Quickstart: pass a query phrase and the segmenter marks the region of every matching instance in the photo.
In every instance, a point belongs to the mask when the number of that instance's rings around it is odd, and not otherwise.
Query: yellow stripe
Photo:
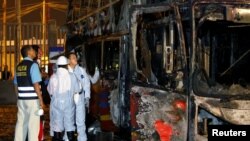
[[[101,121],[104,121],[111,120],[110,115],[101,115],[100,118]]]

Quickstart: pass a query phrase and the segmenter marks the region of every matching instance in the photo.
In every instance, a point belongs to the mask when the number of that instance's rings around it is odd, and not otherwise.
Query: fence
[[[21,45],[33,45],[35,44],[40,46],[43,52],[43,55],[41,59],[41,63],[42,67],[47,67],[49,59],[48,56],[50,47],[64,47],[64,34],[61,29],[56,26],[56,22],[52,20],[47,25],[46,36],[47,34],[46,40],[46,44],[47,45],[43,46],[43,42],[42,29],[43,27],[41,23],[22,23],[21,28],[21,34],[22,38]],[[5,65],[7,65],[11,73],[14,74],[15,68],[15,67],[20,61],[21,60],[20,56],[20,49],[16,46],[17,44],[17,24],[13,23],[9,23],[7,24],[5,30],[6,28],[5,42],[4,40],[3,29],[3,25],[0,24],[0,71],[3,71]]]

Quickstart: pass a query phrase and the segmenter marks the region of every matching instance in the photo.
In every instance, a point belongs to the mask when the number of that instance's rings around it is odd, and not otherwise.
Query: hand
[[[77,94],[74,94],[74,100],[75,104],[77,104],[79,100],[80,96],[79,93],[75,93]]]

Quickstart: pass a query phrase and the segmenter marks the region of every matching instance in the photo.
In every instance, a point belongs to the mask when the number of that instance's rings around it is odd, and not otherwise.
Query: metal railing
[[[48,61],[49,48],[52,47],[64,47],[64,34],[62,30],[56,26],[56,22],[54,21],[49,21],[48,25],[47,26],[47,30],[46,44],[44,48],[42,44],[43,44],[42,28],[43,28],[42,23],[22,23],[21,27],[22,37],[21,41],[21,45],[39,45],[43,52],[42,61],[41,59],[41,64],[43,67],[48,64],[49,59]],[[4,25],[0,24],[0,71],[3,71],[5,65],[7,65],[13,77],[16,65],[20,62],[21,59],[20,50],[17,46],[17,24],[15,23],[9,23],[7,24],[6,25],[6,30],[5,41],[2,39],[4,39],[3,30],[3,26]]]

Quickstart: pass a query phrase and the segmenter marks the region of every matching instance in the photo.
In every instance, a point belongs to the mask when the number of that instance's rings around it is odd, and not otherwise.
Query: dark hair
[[[27,57],[28,55],[28,51],[33,48],[32,47],[31,45],[25,45],[23,46],[22,46],[21,50],[21,54],[23,58]]]
[[[35,51],[37,55],[38,53],[38,51],[40,47],[37,45],[32,45],[32,47]]]
[[[58,65],[58,68],[63,68],[68,69],[68,65]]]
[[[68,59],[71,55],[75,55],[77,58],[77,54],[74,52],[70,52],[71,53],[68,53],[67,57]]]
[[[36,53],[36,57],[32,60],[38,60],[38,51],[40,47],[37,45],[32,45],[32,47],[35,51]]]

